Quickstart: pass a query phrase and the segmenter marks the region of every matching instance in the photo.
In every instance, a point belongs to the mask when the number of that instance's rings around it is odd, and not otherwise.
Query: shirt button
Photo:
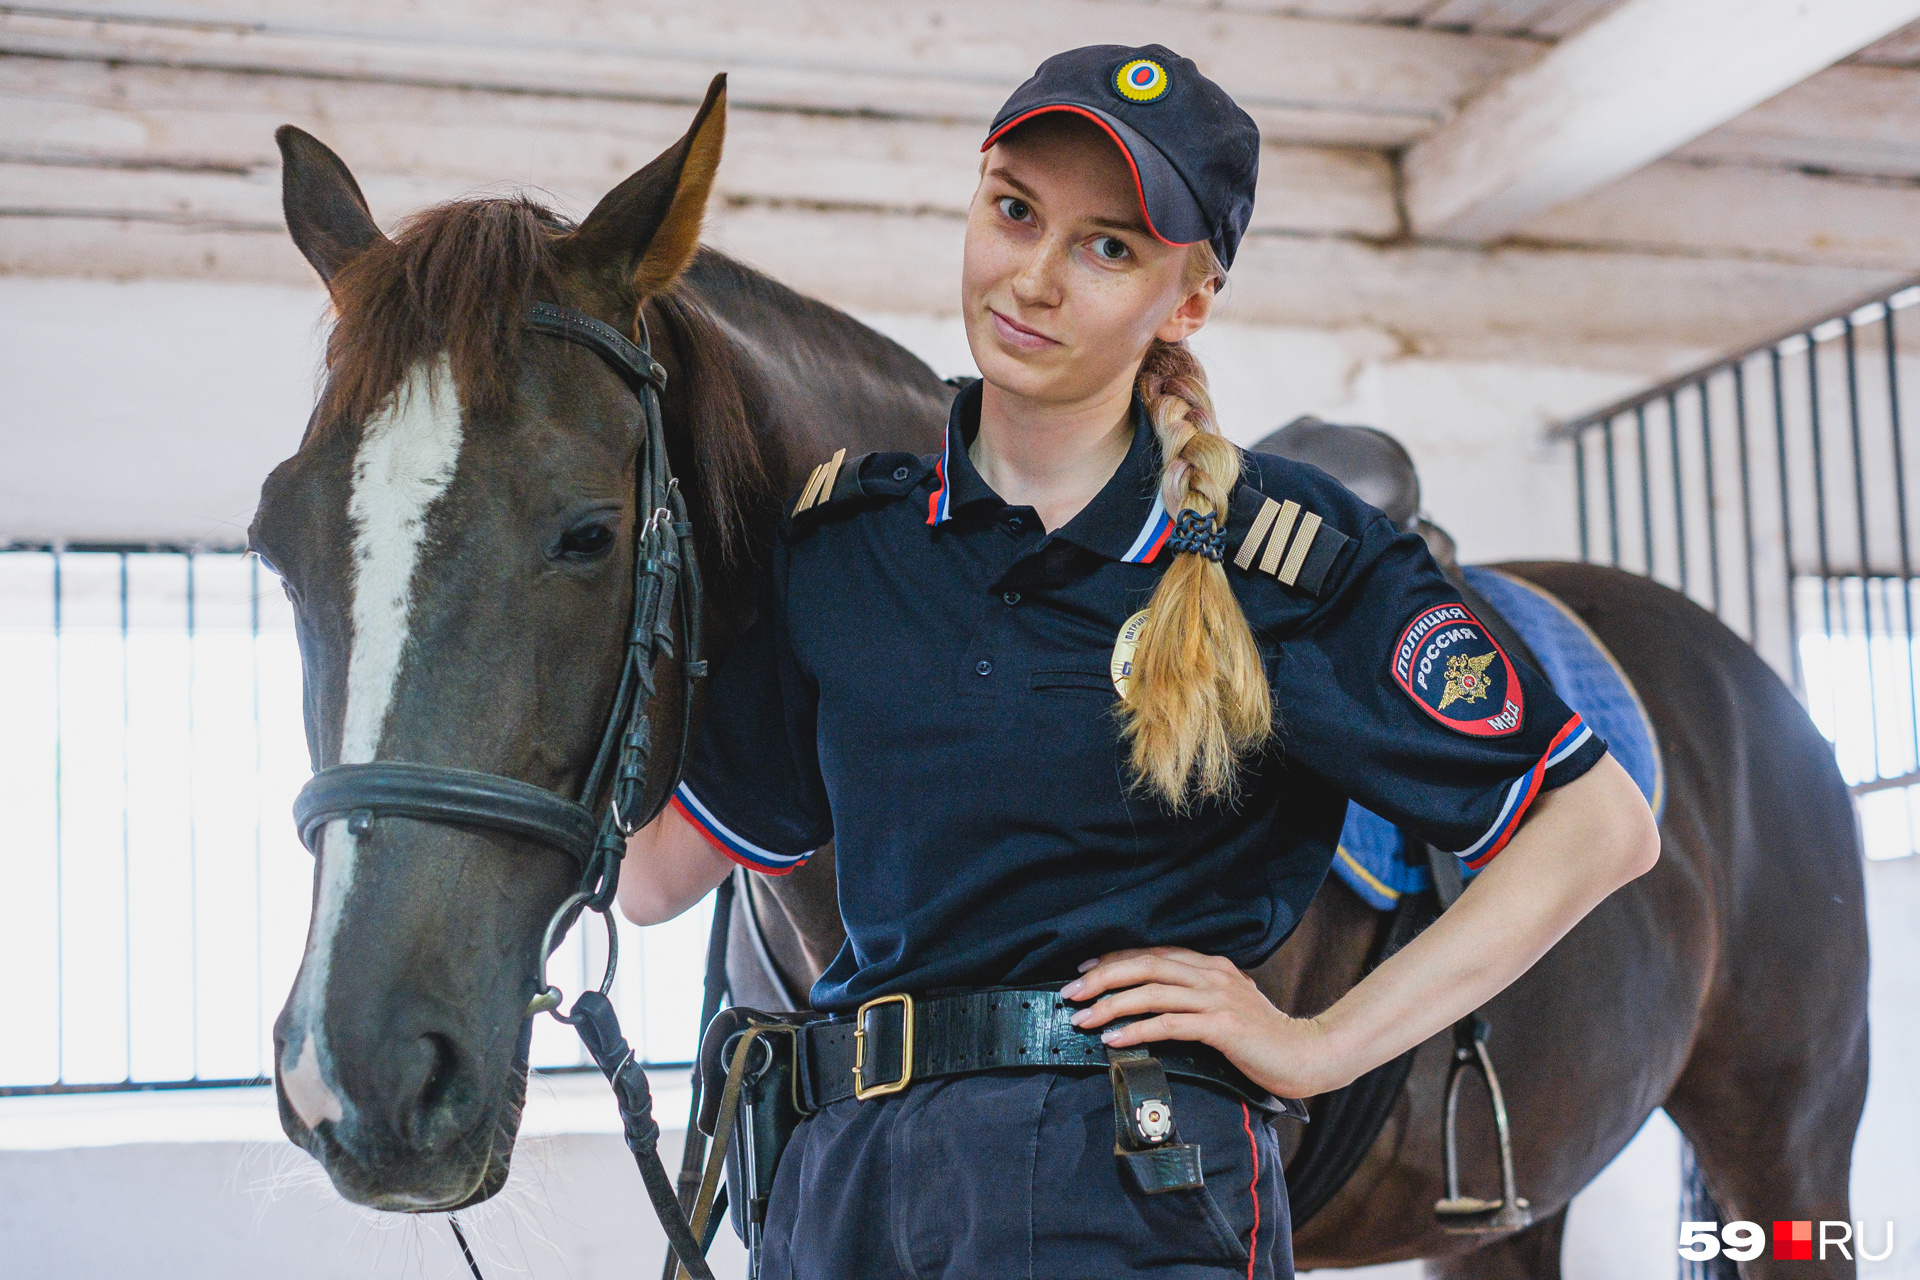
[[[980,660],[976,666],[976,673],[980,676],[985,677],[990,675],[992,670],[992,665],[990,661],[986,660]]]
[[[1007,520],[1006,526],[1009,531],[1015,533],[1021,532],[1024,526],[1022,518],[1015,515]]]
[[[1003,594],[1003,601],[1010,606],[1017,605],[1021,598],[1020,594],[1015,591],[1009,591]]]
[[[908,468],[903,466],[896,469],[893,474],[894,481],[905,481],[910,473]]]

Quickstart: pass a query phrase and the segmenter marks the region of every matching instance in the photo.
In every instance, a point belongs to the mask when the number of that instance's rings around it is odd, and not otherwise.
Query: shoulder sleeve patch
[[[1392,680],[1427,714],[1450,729],[1475,737],[1503,737],[1519,731],[1523,720],[1523,691],[1512,661],[1478,618],[1461,603],[1427,607],[1409,621],[1390,658]]]
[[[1246,487],[1237,493],[1228,524],[1245,529],[1232,562],[1241,570],[1261,573],[1317,597],[1328,583],[1330,571],[1351,539],[1323,521],[1322,517],[1290,499],[1279,501]]]

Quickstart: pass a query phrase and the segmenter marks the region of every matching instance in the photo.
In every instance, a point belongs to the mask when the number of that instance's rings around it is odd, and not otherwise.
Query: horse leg
[[[1773,1260],[1770,1227],[1774,1220],[1850,1221],[1849,1181],[1853,1144],[1868,1085],[1865,1009],[1858,1009],[1857,1035],[1822,1034],[1810,1029],[1798,1046],[1807,1052],[1781,1061],[1779,1044],[1771,1054],[1715,1036],[1712,1024],[1702,1030],[1701,1047],[1667,1101],[1666,1109],[1692,1144],[1709,1189],[1727,1221],[1752,1221],[1768,1232],[1768,1244],[1759,1257],[1739,1264],[1744,1280],[1768,1280],[1818,1276],[1826,1280],[1853,1280],[1856,1263],[1833,1248],[1809,1261]]]
[[[1425,1275],[1431,1280],[1560,1280],[1562,1243],[1567,1219],[1567,1205],[1522,1230],[1501,1238],[1469,1253],[1429,1260],[1425,1265]]]
[[[1769,1230],[1773,1221],[1850,1221],[1849,1168],[1868,1083],[1867,944],[1859,856],[1849,841],[1833,839],[1833,831],[1850,834],[1844,792],[1831,800],[1825,822],[1807,831],[1823,796],[1804,793],[1799,805],[1786,807],[1768,826],[1741,832],[1753,855],[1735,863],[1737,903],[1729,913],[1725,951],[1710,988],[1690,1057],[1663,1105],[1693,1146],[1698,1166],[1726,1221],[1751,1221]],[[1746,1280],[1815,1276],[1852,1280],[1856,1264],[1835,1248],[1821,1261],[1817,1239],[1813,1261],[1773,1260],[1771,1245],[1739,1268]]]

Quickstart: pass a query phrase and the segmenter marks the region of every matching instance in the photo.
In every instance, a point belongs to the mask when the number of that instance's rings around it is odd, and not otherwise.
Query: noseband
[[[551,946],[583,908],[605,912],[613,902],[626,838],[656,817],[672,786],[648,812],[639,811],[649,776],[652,728],[647,709],[655,693],[654,666],[674,654],[673,615],[676,603],[681,610],[687,650],[683,668],[680,742],[670,767],[676,783],[688,746],[694,682],[705,674],[701,642],[702,593],[692,534],[679,484],[671,474],[660,407],[667,374],[648,352],[643,318],[638,347],[609,325],[571,309],[544,302],[532,304],[524,320],[531,329],[590,349],[620,375],[639,400],[644,422],[636,464],[635,543],[632,608],[620,681],[591,769],[577,799],[504,775],[405,761],[341,764],[319,771],[298,794],[293,810],[302,841],[314,853],[325,824],[344,817],[352,834],[363,834],[380,818],[401,818],[491,830],[565,851],[579,864],[582,879],[547,931]],[[541,977],[535,1011],[550,990]]]

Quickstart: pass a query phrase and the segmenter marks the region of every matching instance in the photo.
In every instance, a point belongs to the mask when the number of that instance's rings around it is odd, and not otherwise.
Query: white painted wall
[[[233,543],[241,541],[263,476],[297,446],[312,399],[324,329],[325,294],[316,287],[174,281],[118,282],[0,277],[0,539]],[[1472,559],[1573,554],[1570,462],[1566,448],[1543,443],[1546,424],[1636,388],[1646,373],[1403,357],[1393,337],[1371,329],[1320,331],[1237,324],[1230,297],[1221,317],[1194,344],[1207,364],[1228,434],[1246,443],[1302,413],[1383,427],[1405,441],[1422,469],[1428,508]],[[863,317],[926,358],[942,375],[972,371],[958,318],[874,314]]]

